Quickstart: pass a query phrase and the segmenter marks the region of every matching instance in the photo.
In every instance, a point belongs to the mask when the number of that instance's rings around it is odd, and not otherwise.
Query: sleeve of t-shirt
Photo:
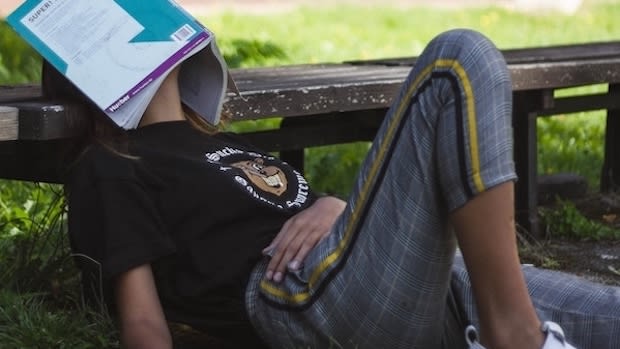
[[[139,165],[139,160],[119,157],[113,154],[106,154],[101,151],[93,151],[78,164],[68,185],[69,219],[69,230],[73,252],[85,263],[95,263],[100,270],[102,278],[106,280],[118,274],[140,265],[152,262],[173,252],[175,247],[162,221],[152,187],[140,180],[136,170]]]

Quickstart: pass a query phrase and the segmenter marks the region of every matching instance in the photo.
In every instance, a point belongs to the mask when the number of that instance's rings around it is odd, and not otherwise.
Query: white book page
[[[111,103],[129,88],[132,83],[136,84],[139,80],[136,76],[144,76],[147,68],[127,65],[125,70],[135,72],[135,76],[116,74],[106,74],[100,70],[107,64],[113,64],[124,63],[110,61],[109,51],[111,47],[124,45],[144,29],[139,23],[114,1],[84,1],[56,0],[46,11],[37,13],[38,7],[33,10],[31,14],[24,17],[21,22],[36,35],[68,65],[67,77],[77,85],[101,107],[107,103]]]
[[[129,42],[145,29],[144,27],[114,1],[92,1],[48,0],[52,4],[43,12],[39,12],[39,6],[21,20],[23,24],[49,46],[68,66],[65,75],[97,104],[101,109],[106,109],[139,84],[150,73],[165,60],[180,49],[184,43],[172,41],[158,42],[141,42],[135,43]]]
[[[183,62],[179,61],[172,66],[163,74],[158,78],[151,82],[148,87],[122,105],[122,107],[113,112],[104,112],[117,124],[126,129],[131,129],[137,127],[142,115],[146,109],[150,101],[163,81],[175,67]],[[204,44],[196,47],[188,53],[187,57],[192,56],[204,48]]]

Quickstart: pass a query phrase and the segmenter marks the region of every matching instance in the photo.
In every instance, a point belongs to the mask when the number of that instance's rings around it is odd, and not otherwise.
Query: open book
[[[213,125],[218,123],[228,81],[226,66],[215,44],[214,35],[172,0],[27,0],[7,17],[7,22],[48,61],[71,81],[118,125],[126,129],[136,128],[148,104],[164,79],[171,70],[183,62],[179,79],[182,101]]]

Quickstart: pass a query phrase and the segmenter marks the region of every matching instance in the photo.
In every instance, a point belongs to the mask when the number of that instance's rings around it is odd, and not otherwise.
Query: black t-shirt
[[[316,198],[301,174],[285,163],[244,143],[238,136],[226,133],[206,135],[184,121],[152,124],[129,132],[128,154],[118,154],[101,146],[92,146],[78,162],[68,181],[70,214],[69,218],[71,242],[75,253],[86,255],[76,258],[85,270],[100,270],[104,284],[123,271],[145,263],[152,264],[160,298],[168,320],[184,323],[222,337],[237,336],[251,330],[245,312],[243,295],[251,269],[261,257],[261,250],[268,245],[288,218],[310,205]]]

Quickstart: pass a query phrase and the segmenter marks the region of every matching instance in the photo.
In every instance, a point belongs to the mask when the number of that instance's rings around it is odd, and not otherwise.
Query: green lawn
[[[229,12],[200,17],[224,44],[236,39],[269,42],[281,47],[286,53],[286,58],[261,63],[269,64],[336,62],[352,59],[363,59],[413,55],[419,54],[427,42],[438,33],[453,28],[465,27],[479,30],[490,38],[501,48],[507,48],[620,39],[620,4],[588,5],[575,16],[550,15],[536,16],[521,14],[497,8],[457,10],[443,10],[424,8],[400,9],[341,6],[324,9],[303,8],[293,12],[268,15],[244,15]]]

